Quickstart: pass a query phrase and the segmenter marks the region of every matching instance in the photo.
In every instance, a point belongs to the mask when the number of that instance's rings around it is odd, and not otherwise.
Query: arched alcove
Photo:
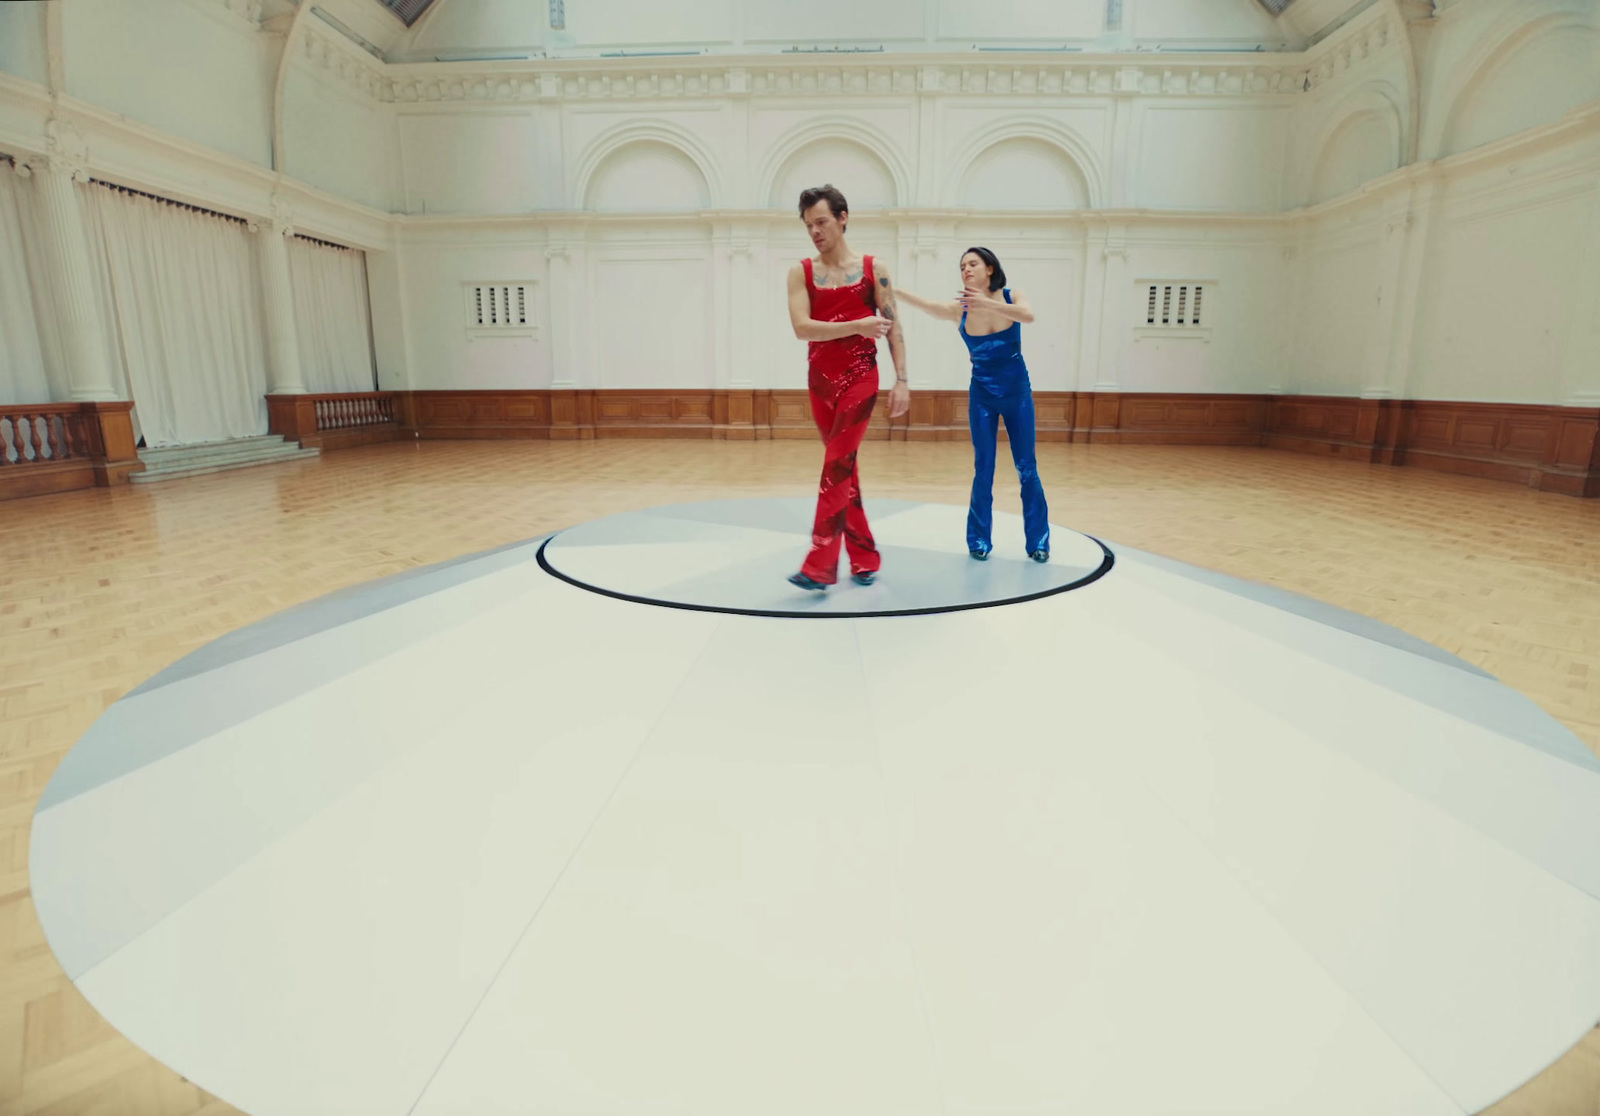
[[[768,207],[779,209],[794,209],[802,190],[830,182],[844,193],[853,210],[893,207],[898,204],[898,191],[894,174],[883,158],[865,144],[845,138],[821,138],[806,144],[787,158],[775,175],[767,200]]]
[[[1507,44],[1474,73],[1452,107],[1440,143],[1440,156],[1457,154],[1524,130],[1558,121],[1567,110],[1600,96],[1600,33],[1590,27],[1565,22],[1546,25],[1523,39]]]
[[[1341,121],[1324,143],[1315,160],[1306,193],[1306,202],[1315,204],[1341,196],[1399,167],[1399,120],[1392,110],[1365,109],[1352,114]]]
[[[962,175],[956,201],[963,207],[988,210],[1000,209],[1063,210],[1087,208],[1090,203],[1090,193],[1085,176],[1075,162],[1059,148],[1038,138],[1020,137],[998,142],[980,152]]]
[[[589,177],[584,208],[609,212],[670,211],[697,211],[711,206],[711,194],[706,178],[694,160],[681,150],[665,142],[646,139],[628,143],[608,153]]]

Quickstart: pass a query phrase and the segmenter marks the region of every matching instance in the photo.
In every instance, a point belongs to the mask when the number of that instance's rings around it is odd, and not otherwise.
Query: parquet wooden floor
[[[49,954],[34,913],[27,875],[29,825],[35,803],[60,758],[108,705],[168,663],[235,628],[340,587],[608,514],[656,504],[743,495],[809,495],[821,458],[812,442],[712,443],[619,440],[594,443],[436,443],[375,446],[302,462],[118,490],[95,490],[0,504],[0,1115],[208,1116],[236,1111],[162,1067],[122,1038],[83,1001]],[[1055,521],[1113,541],[1306,593],[1398,626],[1476,663],[1532,697],[1600,752],[1600,501],[1581,501],[1496,483],[1251,449],[1041,445],[1040,462]],[[960,444],[867,443],[861,461],[867,494],[964,504],[970,457]],[[1595,1031],[1553,1067],[1490,1111],[1497,1116],[1600,1116],[1600,1031]],[[996,503],[1013,512],[1020,507],[1002,459]]]

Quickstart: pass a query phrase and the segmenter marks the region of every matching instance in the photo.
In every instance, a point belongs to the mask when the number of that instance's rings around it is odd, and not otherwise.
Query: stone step
[[[146,461],[146,473],[159,473],[175,469],[189,468],[201,464],[222,464],[230,462],[251,462],[275,459],[298,451],[299,447],[294,445],[280,445],[275,447],[263,447],[245,451],[219,451],[193,454],[178,458],[166,458],[155,461]]]
[[[176,460],[189,460],[198,455],[205,455],[254,452],[269,448],[278,448],[287,444],[280,435],[263,435],[246,438],[154,448],[145,448],[138,451],[139,457],[150,466]]]
[[[250,445],[241,446],[239,442],[213,443],[188,447],[171,447],[185,451],[181,454],[163,453],[153,462],[141,453],[147,464],[146,471],[131,474],[130,482],[147,483],[293,460],[301,460],[320,456],[319,448],[304,448],[275,436],[269,439],[249,439]]]

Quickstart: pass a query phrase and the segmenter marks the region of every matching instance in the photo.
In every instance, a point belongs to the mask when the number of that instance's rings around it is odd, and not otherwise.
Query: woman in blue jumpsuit
[[[967,525],[967,542],[971,557],[984,561],[992,550],[992,489],[999,422],[1004,420],[1021,487],[1026,551],[1037,562],[1049,560],[1048,510],[1035,456],[1035,413],[1027,367],[1021,353],[1021,323],[1035,320],[1024,294],[1005,288],[1005,272],[993,251],[975,246],[962,255],[960,266],[964,290],[953,302],[931,302],[903,289],[898,293],[904,301],[935,317],[959,321],[958,329],[973,361],[969,395],[969,422],[974,450],[974,474]]]

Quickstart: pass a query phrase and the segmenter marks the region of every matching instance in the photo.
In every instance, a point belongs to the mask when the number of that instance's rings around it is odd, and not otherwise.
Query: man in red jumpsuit
[[[849,210],[844,196],[830,184],[802,191],[798,209],[818,253],[791,269],[788,276],[789,311],[796,337],[809,342],[809,387],[813,416],[826,446],[811,547],[801,571],[788,579],[802,589],[821,591],[836,582],[841,542],[848,551],[853,581],[871,585],[881,564],[863,508],[857,470],[857,455],[878,394],[877,339],[887,336],[897,378],[890,395],[890,418],[906,414],[910,400],[905,367],[905,348],[889,270],[881,260],[852,253],[845,238]]]

